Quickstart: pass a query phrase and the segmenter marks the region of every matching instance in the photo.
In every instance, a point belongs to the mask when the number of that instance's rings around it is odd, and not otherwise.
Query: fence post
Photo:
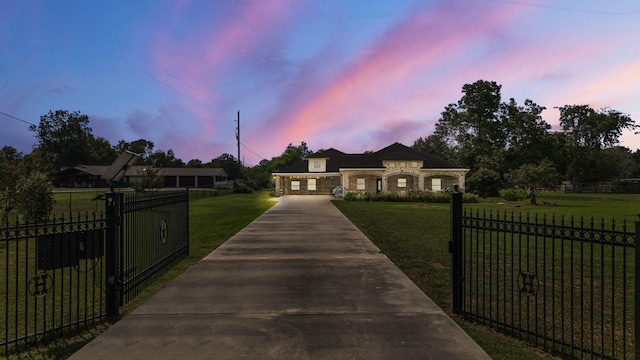
[[[635,282],[634,286],[635,296],[634,302],[635,310],[635,316],[634,323],[635,329],[634,333],[635,337],[635,357],[636,359],[640,358],[640,213],[638,213],[638,217],[636,220],[636,237],[634,242],[635,252]]]
[[[119,238],[120,206],[122,195],[111,190],[111,192],[106,193],[106,221],[107,225],[106,234],[106,249],[105,253],[106,257],[105,261],[106,263],[106,309],[108,317],[119,317],[120,294],[119,253]]]
[[[451,312],[459,315],[462,311],[462,296],[463,284],[462,261],[462,193],[456,191],[451,193],[450,198],[450,231],[451,239],[449,243],[449,251],[451,255]]]

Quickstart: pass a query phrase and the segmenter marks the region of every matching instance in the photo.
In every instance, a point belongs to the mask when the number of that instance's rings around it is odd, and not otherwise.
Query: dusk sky
[[[242,158],[248,167],[281,154],[287,145],[305,141],[312,151],[333,147],[345,152],[375,151],[396,141],[410,146],[419,137],[429,136],[446,105],[460,100],[462,85],[482,79],[502,84],[503,102],[513,97],[520,105],[528,98],[547,108],[542,117],[557,130],[559,112],[555,106],[587,104],[596,109],[607,107],[626,113],[640,125],[640,3],[636,0],[447,0],[437,1],[387,0],[138,0],[134,1],[0,0],[0,113],[0,146],[10,145],[28,154],[36,141],[27,123],[35,124],[50,110],[78,111],[89,116],[93,134],[116,144],[119,140],[132,141],[142,138],[155,142],[155,150],[172,151],[185,162],[195,158],[207,162],[223,153],[237,154],[235,132],[237,111],[240,111]],[[640,148],[640,134],[624,133],[621,144],[634,150]]]

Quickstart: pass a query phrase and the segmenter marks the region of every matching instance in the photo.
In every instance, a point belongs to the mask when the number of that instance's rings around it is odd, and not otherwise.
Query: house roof
[[[422,169],[459,169],[460,167],[453,163],[438,157],[406,146],[397,142],[384,148],[372,153],[354,154],[347,154],[332,148],[309,156],[309,159],[320,158],[326,158],[326,172],[337,172],[341,169],[367,169],[365,168],[377,169],[384,168],[383,161],[388,160],[392,160],[423,161]],[[276,173],[303,173],[308,172],[308,159],[306,159],[281,168]]]
[[[158,175],[169,176],[217,176],[224,177],[227,175],[223,168],[161,168]],[[109,168],[109,166],[85,165],[79,165],[71,169],[65,171],[66,173],[73,172],[82,172],[96,176],[102,176]],[[125,176],[139,176],[147,166],[132,166],[126,172]]]

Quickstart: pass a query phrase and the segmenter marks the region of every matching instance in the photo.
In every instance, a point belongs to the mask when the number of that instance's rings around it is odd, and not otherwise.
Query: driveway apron
[[[385,256],[332,204],[328,196],[285,196],[274,206],[135,310],[124,317],[73,355],[71,359],[340,359],[488,359],[487,354]]]

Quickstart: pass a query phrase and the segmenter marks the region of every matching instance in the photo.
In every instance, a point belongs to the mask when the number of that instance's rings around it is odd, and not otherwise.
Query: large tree
[[[139,165],[152,165],[146,161],[153,152],[154,147],[154,143],[150,141],[141,138],[132,142],[127,142],[121,139],[114,147],[118,155],[125,151],[129,151],[140,155]]]
[[[432,134],[427,137],[422,138],[422,137],[414,141],[413,148],[420,151],[440,157],[444,159],[451,160],[455,161],[455,155],[452,150],[448,145],[443,139],[443,138],[435,134]]]
[[[526,99],[523,106],[517,104],[512,97],[509,102],[501,104],[501,125],[503,129],[505,138],[505,161],[503,164],[505,172],[515,169],[525,164],[537,163],[546,158],[548,149],[550,145],[549,132],[551,126],[543,120],[541,114],[546,109],[529,99]]]
[[[571,160],[570,171],[573,184],[579,190],[580,182],[587,180],[592,170],[601,154],[601,150],[615,146],[619,143],[619,138],[624,130],[633,130],[638,127],[628,114],[607,108],[596,110],[587,105],[566,105],[558,108],[560,112],[560,124],[564,133],[566,133],[571,141]]]
[[[499,113],[501,104],[501,86],[494,82],[480,80],[472,84],[465,84],[462,89],[463,95],[458,102],[447,105],[436,125],[435,135],[452,149],[456,155],[456,161],[464,166],[469,166],[472,170],[476,170],[475,161],[480,156],[494,156],[496,149],[503,149],[505,140],[504,130],[500,123]]]
[[[147,157],[147,163],[156,168],[169,168],[171,167],[176,168],[185,167],[184,162],[180,159],[176,157],[172,149],[169,149],[166,153],[161,150],[156,151]]]
[[[205,165],[206,167],[217,168],[222,168],[226,173],[228,179],[233,180],[238,179],[242,177],[241,172],[242,171],[241,166],[236,158],[232,154],[224,153],[219,156],[211,160],[211,162]]]
[[[118,157],[120,155],[115,149],[109,142],[109,141],[102,137],[98,137],[94,139],[91,146],[92,148],[92,159],[90,165],[111,165]]]
[[[89,126],[89,117],[78,112],[79,111],[71,112],[64,110],[58,110],[54,112],[50,111],[45,115],[41,116],[39,124],[30,126],[29,130],[35,133],[37,141],[37,148],[41,151],[41,156],[45,159],[46,169],[41,169],[50,172],[54,172],[64,168],[73,167],[81,164],[90,163],[92,159],[92,146],[94,139],[92,134],[92,130]]]

